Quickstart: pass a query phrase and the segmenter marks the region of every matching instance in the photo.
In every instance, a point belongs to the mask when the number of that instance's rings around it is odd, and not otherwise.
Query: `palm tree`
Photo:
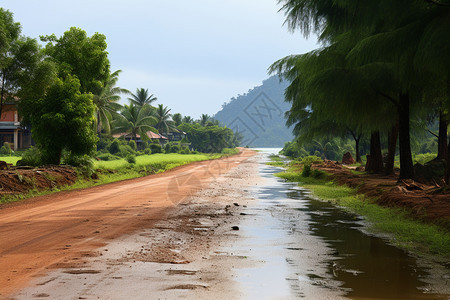
[[[118,70],[109,75],[108,80],[104,84],[100,91],[94,95],[93,101],[96,108],[95,116],[96,120],[94,125],[99,136],[103,128],[106,132],[110,132],[111,128],[111,124],[112,116],[116,114],[118,110],[120,110],[122,106],[118,102],[120,98],[119,94],[123,93],[128,95],[129,91],[115,86],[118,80],[118,77],[122,70]]]
[[[167,133],[171,131],[177,131],[176,126],[175,128],[174,123],[171,119],[170,108],[169,110],[167,106],[165,107],[164,108],[163,104],[159,104],[155,111],[154,112],[154,116],[156,117],[157,121],[156,128],[159,132],[160,133]]]
[[[211,119],[211,117],[207,114],[202,114],[200,119],[199,120],[199,124],[204,127],[205,126],[207,125],[208,121],[212,120]]]
[[[152,115],[152,107],[147,104],[143,106],[138,106],[131,103],[130,105],[124,105],[119,116],[116,121],[118,126],[115,126],[114,131],[120,133],[131,133],[132,136],[136,141],[138,133],[143,140],[147,138],[146,132],[151,131],[156,132],[156,130],[153,126],[157,123],[157,119]]]
[[[131,97],[127,99],[129,100],[131,104],[133,104],[137,106],[141,106],[141,107],[147,104],[151,105],[153,102],[157,100],[157,98],[153,94],[149,95],[148,90],[149,89],[139,88],[136,90],[136,94],[131,93]]]
[[[182,120],[182,123],[192,124],[194,121],[192,117],[190,116],[184,116]]]
[[[182,123],[182,119],[183,119],[181,114],[180,113],[176,113],[172,115],[172,119],[177,127]]]

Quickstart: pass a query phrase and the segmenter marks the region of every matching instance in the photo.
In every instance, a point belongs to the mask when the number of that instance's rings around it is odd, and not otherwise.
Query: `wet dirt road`
[[[212,161],[198,162],[156,175],[82,190],[66,192],[40,197],[0,209],[0,298],[8,297],[12,293],[27,285],[32,278],[52,268],[68,267],[92,255],[92,251],[116,238],[143,228],[150,228],[158,221],[165,219],[172,208],[222,174],[254,155],[254,151],[244,150],[239,155]]]

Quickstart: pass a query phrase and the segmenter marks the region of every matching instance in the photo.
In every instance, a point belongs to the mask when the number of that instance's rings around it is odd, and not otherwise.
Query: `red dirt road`
[[[240,154],[218,160],[193,163],[164,173],[87,189],[60,193],[31,199],[11,206],[0,208],[0,298],[6,297],[26,285],[34,277],[43,273],[46,269],[73,265],[73,261],[91,255],[94,250],[104,245],[107,241],[142,228],[150,228],[157,221],[165,218],[170,209],[182,202],[189,195],[204,187],[217,176],[226,172],[256,153],[245,148]]]

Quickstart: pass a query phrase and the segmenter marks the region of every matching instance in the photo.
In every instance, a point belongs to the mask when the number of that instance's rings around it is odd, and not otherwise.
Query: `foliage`
[[[18,166],[37,166],[41,165],[41,154],[38,148],[36,147],[30,147],[29,149],[25,150],[25,151],[22,155],[22,157],[17,163]]]
[[[103,161],[107,161],[116,160],[122,159],[118,156],[114,155],[110,153],[102,153],[104,154],[97,155],[97,158]]]
[[[157,130],[153,127],[157,122],[156,118],[152,114],[152,108],[148,104],[141,106],[136,106],[133,104],[128,105],[124,105],[119,116],[115,121],[114,125],[114,132],[121,133],[130,133],[135,141],[137,139],[137,135],[140,135],[141,139],[148,140],[147,132],[151,131],[155,132]]]
[[[155,144],[153,143],[151,144],[150,145],[151,153],[155,154],[158,153],[162,153],[162,147],[159,143]]]
[[[33,136],[41,152],[43,164],[59,164],[61,159],[62,151],[67,150],[73,155],[93,154],[97,140],[92,127],[94,120],[94,106],[92,100],[92,95],[84,94],[80,94],[80,84],[77,78],[68,75],[64,80],[57,79],[44,97],[37,99],[21,99],[28,108],[24,117],[31,122]]]
[[[4,143],[4,144],[0,149],[0,155],[11,155],[13,151],[12,150],[9,144],[10,143]]]
[[[102,88],[105,82],[107,82],[110,74],[110,65],[108,57],[106,38],[103,34],[96,33],[89,37],[85,31],[79,28],[72,27],[58,39],[54,34],[47,36],[41,36],[41,41],[48,42],[45,48],[45,53],[49,56],[57,63],[59,71],[59,76],[65,77],[70,74],[77,77],[80,83],[80,89],[81,93],[90,93],[97,94]]]
[[[145,105],[150,105],[158,99],[153,94],[149,95],[148,90],[148,89],[141,88],[136,90],[136,94],[131,93],[131,97],[127,98],[130,102],[130,104],[132,104],[136,106],[141,107]]]
[[[120,143],[118,139],[114,139],[110,144],[108,147],[108,151],[112,154],[117,154],[120,150]]]
[[[135,164],[136,162],[136,155],[132,154],[128,154],[126,157],[126,161],[131,164]]]
[[[224,148],[232,148],[236,146],[234,139],[234,134],[232,130],[226,127],[215,126],[210,126],[204,127],[199,124],[188,124],[184,123],[179,126],[179,129],[187,133],[187,137],[191,143],[191,147],[201,152],[206,153],[221,153]]]
[[[135,152],[137,148],[136,142],[133,140],[131,140],[128,144],[131,148],[131,150],[132,148]]]
[[[311,174],[311,164],[305,164],[303,165],[302,174],[301,172],[302,177],[309,177]]]
[[[178,131],[175,126],[175,124],[171,119],[170,108],[169,110],[167,106],[165,107],[161,104],[160,103],[154,112],[154,115],[157,121],[156,126],[155,126],[159,133],[164,134],[166,134],[170,132],[176,132]]]
[[[152,152],[151,148],[145,148],[144,150],[144,154],[147,155],[153,154],[152,153]]]

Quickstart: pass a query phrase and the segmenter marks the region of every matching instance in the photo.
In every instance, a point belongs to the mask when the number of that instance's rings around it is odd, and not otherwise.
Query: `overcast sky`
[[[118,85],[135,93],[136,88],[148,88],[150,93],[158,97],[157,103],[162,103],[177,112],[197,118],[203,113],[215,114],[224,102],[228,102],[232,97],[245,93],[268,77],[267,69],[274,61],[287,55],[307,52],[317,47],[315,39],[305,40],[300,33],[291,34],[284,25],[284,15],[278,12],[279,7],[276,0],[158,0],[81,0],[73,1],[51,0],[0,0],[0,6],[13,12],[15,20],[22,24],[23,34],[34,38],[54,33],[58,36],[73,26],[79,27],[87,31],[88,35],[98,32],[106,35],[112,72],[120,68],[122,72]]]

